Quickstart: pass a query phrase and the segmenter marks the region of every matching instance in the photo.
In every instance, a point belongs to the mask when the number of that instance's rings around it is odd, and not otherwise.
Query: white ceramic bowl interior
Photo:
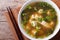
[[[55,3],[50,0],[30,0],[26,2],[22,7],[19,12],[18,17],[18,24],[21,31],[26,37],[32,40],[46,40],[50,39],[55,36],[58,32],[60,27],[59,28],[60,24],[60,14],[59,9],[56,5]],[[42,39],[41,38],[35,39],[37,38],[33,38],[26,33],[22,27],[21,22],[21,15],[22,11],[26,8],[25,7],[31,3],[33,2],[47,2],[48,3],[56,10],[58,18],[58,23],[53,33],[54,34],[49,35],[49,36]]]

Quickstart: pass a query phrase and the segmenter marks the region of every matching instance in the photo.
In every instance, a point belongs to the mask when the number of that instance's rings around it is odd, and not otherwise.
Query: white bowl
[[[26,37],[32,40],[46,40],[50,39],[55,36],[58,32],[60,27],[59,28],[60,24],[60,14],[59,9],[55,3],[50,0],[30,0],[26,2],[22,7],[19,12],[18,17],[18,24],[21,31]],[[35,39],[37,38],[33,38],[26,33],[22,27],[21,22],[21,14],[23,10],[24,10],[26,6],[33,2],[42,2],[40,1],[45,2],[49,3],[55,10],[56,10],[58,18],[58,23],[53,33],[54,34],[49,35],[49,36],[42,39],[41,38]]]

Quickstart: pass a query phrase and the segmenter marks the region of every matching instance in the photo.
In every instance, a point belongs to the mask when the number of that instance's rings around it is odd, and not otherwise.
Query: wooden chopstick
[[[17,35],[19,39],[20,40],[24,40],[24,37],[23,39],[22,34],[16,21],[12,11],[10,7],[8,7],[7,10],[10,18],[15,30]]]

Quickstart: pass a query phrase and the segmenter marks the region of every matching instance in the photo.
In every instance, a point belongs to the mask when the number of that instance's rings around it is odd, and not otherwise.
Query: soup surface
[[[36,3],[32,3],[27,6],[26,7],[22,12],[21,15],[21,22],[22,26],[26,33],[32,37],[37,38],[43,38],[48,36],[52,34],[57,24],[57,17],[55,9],[49,4],[45,2],[34,2]]]

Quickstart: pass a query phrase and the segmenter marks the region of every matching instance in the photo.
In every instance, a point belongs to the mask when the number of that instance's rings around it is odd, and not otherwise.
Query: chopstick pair
[[[23,39],[22,34],[16,21],[12,11],[10,7],[7,8],[8,14],[9,16],[13,25],[17,35],[19,39],[20,40],[24,40],[24,37]]]

